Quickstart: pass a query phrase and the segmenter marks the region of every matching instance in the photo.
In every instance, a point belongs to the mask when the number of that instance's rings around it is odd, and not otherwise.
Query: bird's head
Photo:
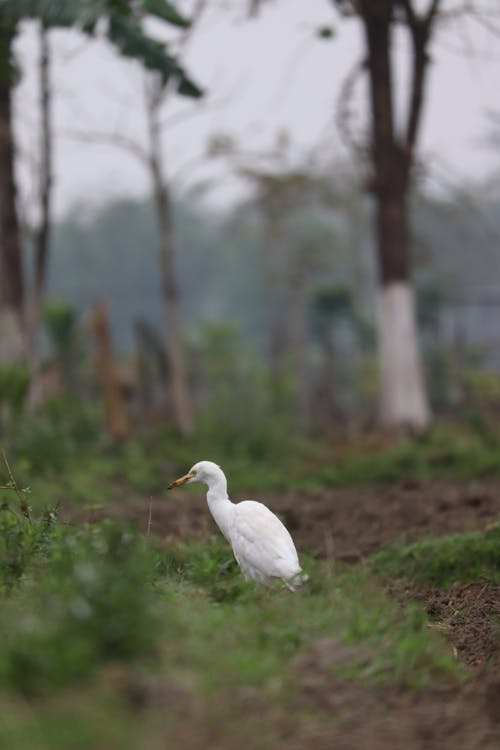
[[[197,482],[203,483],[209,485],[222,474],[222,471],[218,465],[210,461],[200,461],[194,465],[185,475],[174,481],[168,486],[168,489],[172,489],[188,483]]]

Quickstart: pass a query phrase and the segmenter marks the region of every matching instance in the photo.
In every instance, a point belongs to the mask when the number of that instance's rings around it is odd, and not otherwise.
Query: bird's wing
[[[292,539],[288,531],[278,517],[263,504],[255,501],[244,501],[236,505],[232,531],[232,545],[237,559],[242,557],[253,566],[270,576],[285,577],[295,575],[300,569],[297,553]]]

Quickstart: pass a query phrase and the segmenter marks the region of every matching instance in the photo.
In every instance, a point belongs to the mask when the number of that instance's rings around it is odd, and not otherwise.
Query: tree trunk
[[[40,43],[39,80],[41,136],[40,155],[39,198],[40,217],[38,226],[34,235],[34,269],[33,286],[28,308],[28,355],[32,372],[38,368],[37,344],[46,280],[48,260],[50,235],[52,187],[52,161],[50,63],[50,50],[47,29],[41,24],[39,37]]]
[[[309,388],[309,378],[307,348],[308,340],[306,318],[306,292],[305,273],[303,269],[299,269],[295,277],[290,284],[290,339],[293,362],[293,367],[296,390],[296,410],[298,422],[301,427],[306,427],[309,420],[310,411]]]
[[[92,320],[96,346],[96,358],[97,368],[103,391],[106,419],[107,432],[114,440],[123,440],[129,437],[131,433],[131,428],[123,397],[119,387],[112,347],[106,303],[97,303],[94,309]]]
[[[414,297],[410,279],[410,252],[409,248],[407,202],[411,156],[399,143],[394,133],[393,88],[390,59],[391,43],[390,33],[393,3],[389,0],[378,0],[374,3],[365,0],[363,16],[368,52],[372,118],[372,153],[374,172],[372,188],[376,201],[377,221],[377,245],[380,275],[379,308],[379,349],[381,384],[381,418],[383,425],[389,428],[409,427],[416,429],[425,428],[431,419],[419,352]]]
[[[150,163],[154,194],[157,211],[160,236],[159,241],[159,254],[163,294],[165,306],[167,330],[167,348],[169,359],[172,401],[177,425],[182,434],[190,434],[193,429],[193,411],[189,395],[187,371],[181,321],[180,304],[174,253],[172,211],[169,191],[162,171],[161,158],[161,142],[158,118],[159,99],[153,96],[148,105],[150,144]]]
[[[379,334],[381,385],[381,417],[384,425],[397,428],[407,426],[412,429],[423,429],[428,426],[430,418],[429,409],[425,394],[418,350],[414,294],[409,282],[395,281],[381,286],[379,302]]]
[[[265,233],[264,238],[266,244],[264,256],[263,274],[264,288],[264,305],[268,338],[267,343],[267,352],[270,372],[276,384],[282,380],[286,370],[286,355],[288,347],[284,293],[281,285],[278,281],[277,262],[275,256],[280,241],[279,230],[278,210],[273,199],[268,197],[263,201],[261,207],[264,220]]]
[[[10,77],[7,73],[10,69],[10,49],[13,37],[13,31],[0,28],[0,69],[3,73],[0,77],[0,362],[13,363],[23,359],[25,351],[23,313],[23,279],[20,234],[16,206],[16,191],[14,173],[15,150],[12,123],[12,87]]]
[[[419,350],[415,300],[409,273],[410,261],[409,244],[407,234],[407,212],[404,191],[391,190],[379,192],[377,208],[377,235],[380,275],[378,320],[379,340],[379,357],[381,380],[380,416],[383,425],[389,428],[407,427],[418,430],[425,429],[430,421],[430,413],[424,381]],[[401,179],[396,178],[393,184],[401,184]]]
[[[323,332],[321,338],[322,359],[320,373],[318,392],[316,401],[317,405],[316,420],[321,430],[325,434],[332,433],[337,429],[344,426],[344,419],[336,399],[336,360],[333,334],[328,325]]]
[[[170,198],[164,185],[156,184],[155,195],[157,205],[160,229],[160,265],[162,273],[162,283],[168,331],[167,348],[169,356],[171,379],[172,402],[178,427],[183,434],[190,434],[193,429],[193,415],[188,390],[188,380],[181,323],[179,294],[174,261],[173,232],[171,213]]]

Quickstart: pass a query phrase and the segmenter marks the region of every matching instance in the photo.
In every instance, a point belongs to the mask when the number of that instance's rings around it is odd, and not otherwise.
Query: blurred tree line
[[[175,93],[197,99],[202,93],[164,43],[149,34],[145,20],[151,18],[177,30],[173,50],[181,52],[209,3],[204,0],[182,3],[183,14],[167,1],[94,0],[79,4],[46,0],[0,0],[0,149],[3,166],[0,183],[0,360],[6,363],[3,380],[18,395],[31,382],[30,403],[36,405],[35,384],[42,383],[39,393],[64,389],[94,397],[88,353],[95,349],[100,382],[116,436],[127,436],[132,418],[147,422],[145,415],[169,416],[183,434],[193,431],[195,411],[219,403],[222,419],[233,417],[242,398],[251,404],[259,388],[267,390],[261,410],[293,418],[294,425],[327,429],[356,414],[365,422],[381,417],[384,426],[422,429],[430,420],[427,382],[438,406],[463,399],[468,352],[477,346],[477,364],[486,332],[484,288],[497,262],[490,249],[497,235],[497,191],[471,198],[463,195],[442,202],[416,190],[415,156],[428,73],[429,48],[437,20],[445,17],[446,0],[432,0],[424,10],[409,0],[335,0],[338,22],[352,18],[361,24],[366,51],[344,87],[339,123],[359,76],[368,76],[368,127],[356,149],[355,172],[340,164],[295,163],[287,158],[287,136],[280,136],[270,158],[242,158],[243,149],[222,134],[208,144],[207,157],[223,159],[249,186],[249,197],[227,215],[215,214],[192,198],[176,199],[164,156],[163,114]],[[54,27],[75,27],[88,36],[101,29],[119,53],[140,60],[145,72],[147,138],[138,144],[118,133],[105,138],[139,157],[151,178],[151,197],[145,203],[125,201],[82,216],[81,208],[54,229],[51,218],[51,194],[53,181],[49,30]],[[39,223],[27,232],[16,202],[15,153],[11,98],[19,74],[11,45],[24,19],[35,20],[39,29],[40,138],[38,200]],[[396,123],[392,45],[398,32],[406,33],[411,71],[407,109]],[[49,350],[39,346],[39,323],[45,307],[45,329],[57,364],[51,385],[44,384],[38,355]],[[121,353],[136,351],[132,364],[114,358],[113,337]],[[93,342],[81,340],[81,316],[87,319]],[[31,372],[17,383],[16,366],[27,362]],[[334,39],[333,28],[316,30],[321,41]],[[222,398],[217,379],[234,395]],[[209,347],[219,352],[220,365],[216,368]],[[484,246],[484,263],[477,260],[477,247]],[[262,3],[244,5],[255,15]],[[470,245],[473,241],[476,254],[471,262]],[[477,237],[476,224],[488,239]],[[429,377],[424,379],[422,353]],[[48,293],[56,302],[45,306]],[[493,292],[489,308],[498,304]]]
[[[217,382],[212,365],[209,376],[202,367],[203,358],[219,356],[221,387],[240,393],[238,383],[246,369],[268,371],[288,396],[287,404],[303,425],[330,426],[345,419],[375,421],[377,384],[375,307],[377,278],[367,220],[371,211],[370,199],[355,187],[355,178],[339,165],[328,171],[337,175],[337,181],[310,172],[308,179],[312,195],[305,202],[303,189],[273,211],[273,234],[269,234],[269,217],[260,211],[261,187],[229,214],[212,211],[201,200],[175,200],[173,213],[177,240],[179,281],[193,392],[197,394],[199,409],[210,400],[205,377]],[[500,305],[500,295],[491,281],[500,271],[500,258],[491,233],[500,233],[500,190],[470,192],[466,209],[462,197],[437,198],[421,193],[413,197],[412,230],[419,323],[431,400],[438,413],[452,408],[456,378],[463,377],[474,356],[492,373],[497,371],[500,342],[495,323]],[[49,297],[68,301],[84,326],[95,300],[108,300],[113,338],[120,358],[128,361],[137,347],[137,321],[142,321],[161,338],[163,314],[156,250],[158,228],[150,201],[123,200],[86,214],[79,207],[54,227],[52,267],[48,278]],[[455,372],[457,357],[462,357],[461,374]],[[308,242],[314,242],[314,253],[308,251]],[[357,217],[355,228],[347,217]]]

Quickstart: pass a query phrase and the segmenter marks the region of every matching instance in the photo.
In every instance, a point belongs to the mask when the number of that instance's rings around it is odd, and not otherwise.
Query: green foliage
[[[44,312],[44,322],[54,350],[58,357],[63,358],[69,353],[73,346],[75,323],[76,325],[76,312],[73,305],[64,301],[52,300],[46,304]]]
[[[19,750],[33,746],[42,750],[114,747],[129,748],[183,746],[183,730],[193,715],[199,725],[230,727],[233,721],[249,742],[244,719],[253,690],[274,711],[282,712],[300,704],[306,721],[321,716],[322,708],[300,703],[303,679],[320,670],[321,680],[358,680],[369,685],[419,689],[463,674],[438,634],[428,629],[423,611],[414,606],[400,608],[365,570],[347,573],[306,557],[303,562],[311,581],[293,596],[286,589],[269,592],[244,581],[226,541],[218,537],[207,544],[168,543],[159,548],[122,525],[110,521],[79,528],[57,525],[53,512],[28,520],[5,508],[0,513],[0,561],[7,585],[0,586],[0,628],[3,636],[0,642],[0,745]],[[273,748],[273,738],[259,734],[257,747]],[[131,711],[135,705],[145,705],[147,711]]]
[[[488,408],[500,406],[500,378],[497,372],[489,372],[476,367],[469,367],[464,374],[464,388],[467,394],[468,402],[479,407]]]
[[[7,20],[0,16],[0,80],[12,82],[13,85],[19,81],[20,74],[17,62],[13,53],[12,42],[15,32],[15,27]]]
[[[311,575],[311,584],[292,597],[287,591],[268,593],[249,584],[229,587],[234,570],[224,565],[219,542],[204,549],[184,546],[163,552],[160,573],[165,576],[162,589],[177,622],[178,633],[183,633],[176,642],[167,646],[167,659],[189,664],[194,671],[201,671],[211,691],[249,683],[267,691],[280,678],[280,694],[293,690],[294,678],[289,669],[290,659],[312,646],[320,639],[327,638],[333,643],[361,647],[371,655],[360,661],[354,656],[351,664],[332,665],[338,676],[378,683],[396,683],[402,686],[420,688],[432,681],[456,674],[459,670],[439,639],[426,628],[426,617],[416,606],[401,609],[380,590],[370,578],[361,573],[337,573],[333,579],[326,569],[310,560],[305,563]],[[214,583],[221,578],[226,579],[225,590],[231,596],[221,596]],[[189,561],[188,552],[194,554]]]
[[[167,0],[142,0],[142,6],[146,12],[166,22],[177,26],[183,28],[189,27],[189,22],[175,7],[172,3]]]
[[[91,409],[80,401],[69,397],[52,399],[44,405],[44,409],[35,416],[25,417],[13,428],[9,437],[9,447],[15,459],[23,464],[24,471],[42,474],[53,472],[73,462],[83,460],[85,454],[90,448],[96,449],[101,429],[101,424],[98,411]]]
[[[327,286],[327,287],[318,288],[315,293],[313,304],[319,315],[326,318],[343,317],[348,317],[352,315],[353,311],[353,305],[352,294],[348,288]]]
[[[436,477],[453,477],[459,479],[466,479],[484,476],[498,476],[500,472],[500,436],[496,430],[482,431],[471,422],[469,428],[463,424],[459,427],[443,425],[437,427],[420,437],[397,441],[393,445],[374,448],[366,445],[353,443],[348,448],[344,456],[332,463],[319,469],[312,479],[319,486],[342,486],[358,484],[382,484],[404,480],[426,481]]]
[[[36,518],[29,519],[14,509],[14,504],[6,499],[2,499],[0,509],[0,594],[11,591],[14,586],[18,583],[31,567],[45,558],[52,542],[57,514],[55,510],[49,509]],[[0,494],[9,497],[4,489]]]
[[[445,300],[446,288],[443,282],[438,279],[432,278],[420,283],[417,289],[417,312],[419,327],[425,331],[434,331],[439,323],[439,317]]]
[[[162,21],[185,28],[189,23],[171,2],[156,0],[142,0],[138,3],[127,0],[81,0],[77,3],[72,0],[0,0],[0,20],[13,26],[27,18],[40,20],[47,28],[60,28],[77,27],[85,34],[94,34],[99,21],[105,20],[105,32],[108,39],[122,55],[141,61],[146,68],[159,74],[164,84],[171,80],[176,81],[178,93],[192,98],[201,96],[201,90],[189,77],[174,57],[168,54],[164,44],[144,32],[140,19],[145,14]]]
[[[456,581],[467,582],[482,580],[500,584],[500,526],[498,525],[484,532],[473,532],[434,539],[429,539],[406,546],[395,546],[377,553],[372,557],[374,571],[385,578],[406,577],[420,584],[447,587]]]
[[[26,694],[57,688],[89,676],[98,665],[110,661],[127,661],[152,657],[157,649],[159,629],[159,611],[154,609],[152,582],[154,560],[151,549],[133,533],[109,521],[93,527],[78,530],[61,528],[53,539],[42,568],[31,582],[25,584],[23,592],[5,603],[0,614],[2,632],[7,634],[0,649],[0,684]]]
[[[157,566],[158,575],[183,584],[189,584],[205,590],[209,597],[215,601],[234,601],[249,591],[251,587],[245,583],[231,550],[226,541],[217,536],[209,545],[197,543],[172,544],[167,546],[161,553]]]
[[[198,358],[198,370],[205,390],[203,404],[195,438],[174,448],[174,458],[191,461],[192,456],[210,453],[211,459],[240,475],[244,473],[253,487],[262,468],[267,479],[274,483],[281,472],[290,473],[290,456],[295,455],[298,463],[307,453],[306,440],[295,432],[292,414],[293,382],[285,373],[281,378],[274,378],[251,350],[246,349],[238,327],[234,324],[212,323],[202,327]]]
[[[353,320],[353,304],[352,295],[349,289],[343,286],[323,286],[315,290],[311,305],[314,324],[320,333],[324,333],[331,328],[334,323],[339,319]]]
[[[83,690],[77,695],[70,693],[65,701],[64,696],[59,696],[56,704],[29,702],[22,696],[16,700],[4,700],[0,722],[0,743],[2,747],[11,750],[83,750],[130,750],[151,750],[151,743],[144,737],[144,743],[137,745],[137,715],[131,712],[129,705],[124,705],[105,692],[94,688],[91,692]]]
[[[12,366],[4,365],[0,367],[0,408],[5,405],[16,415],[20,413],[24,404],[29,389],[30,381],[30,375],[28,369],[22,366]]]

